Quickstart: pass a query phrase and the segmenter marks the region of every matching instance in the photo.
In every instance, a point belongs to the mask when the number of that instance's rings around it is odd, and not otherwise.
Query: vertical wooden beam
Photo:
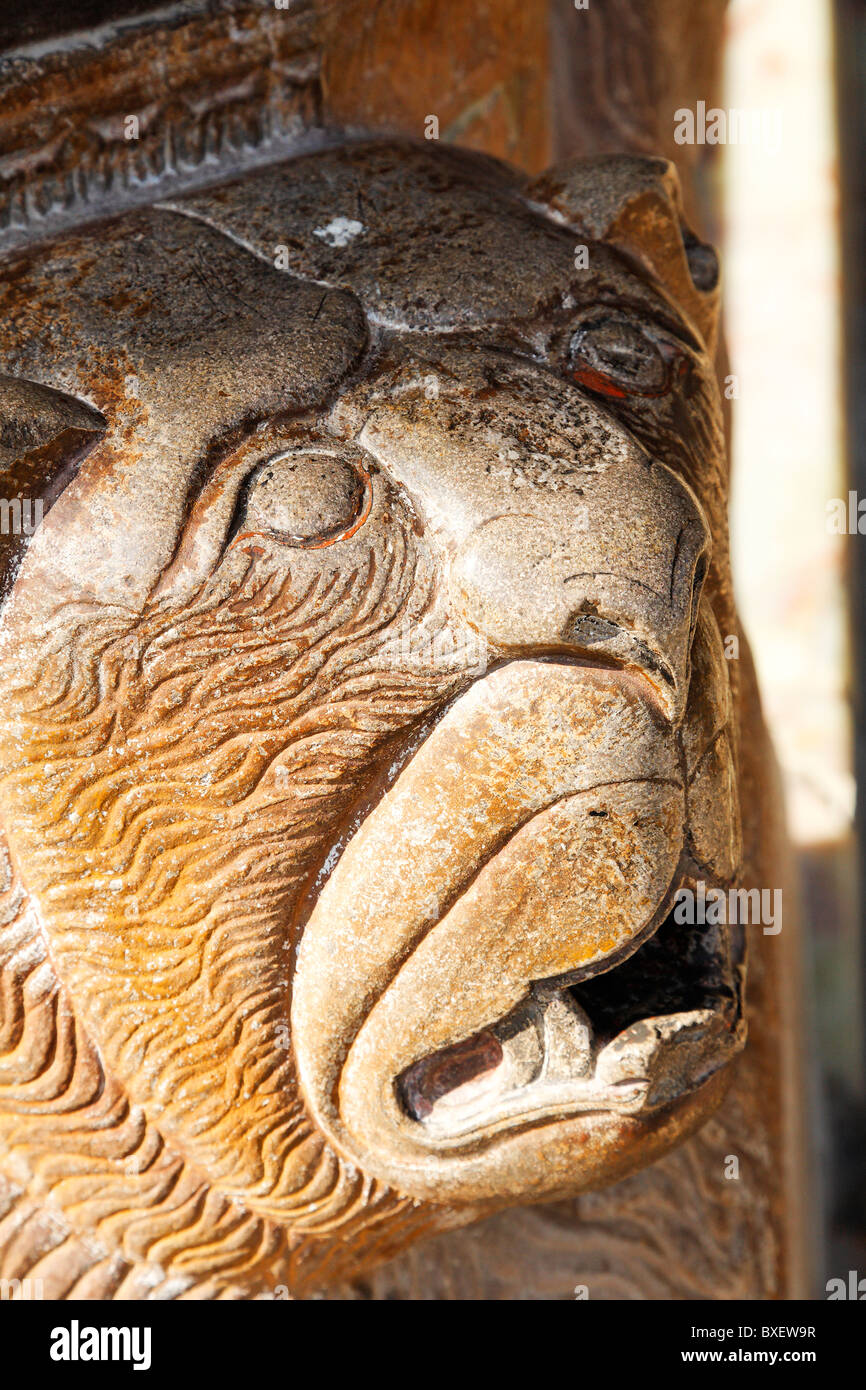
[[[587,0],[586,8],[577,8],[574,0],[550,0],[550,72],[553,95],[553,154],[555,159],[621,151],[661,155],[676,162],[688,201],[692,185],[712,159],[714,146],[676,144],[674,112],[683,107],[693,108],[700,99],[710,107],[720,103],[726,0],[603,0]]]
[[[549,91],[550,60],[547,0],[412,0],[326,0],[321,12],[322,84],[325,118],[333,124],[400,133],[421,139],[427,117],[436,116],[440,138],[492,154],[534,172],[543,169],[553,158],[553,133]]]
[[[849,487],[862,499],[866,496],[866,392],[863,385],[866,368],[866,267],[862,250],[866,244],[866,3],[862,0],[834,0],[840,188],[840,226],[843,287],[842,302],[843,350],[841,364]],[[832,1144],[832,1170],[828,1176],[828,1245],[839,1262],[826,1272],[833,1277],[862,1255],[864,1235],[863,1221],[856,1233],[847,1228],[849,1212],[861,1210],[866,1173],[863,1139],[866,1134],[866,1057],[862,1057],[859,1091],[840,1096],[834,1109],[835,1133]],[[848,577],[851,611],[851,641],[854,668],[853,691],[857,795],[856,830],[860,866],[866,864],[866,544],[858,534],[848,538]],[[858,985],[862,1037],[866,1043],[866,880],[860,867],[860,978]]]

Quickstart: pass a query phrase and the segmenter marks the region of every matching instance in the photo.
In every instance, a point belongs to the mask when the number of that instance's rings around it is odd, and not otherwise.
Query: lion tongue
[[[428,1119],[435,1107],[440,1118],[444,1113],[471,1109],[540,1079],[550,1082],[585,1077],[591,1072],[593,1059],[592,1028],[589,1018],[567,992],[543,988],[509,1016],[491,1028],[417,1061],[398,1078],[398,1092],[408,1113],[416,1120]]]
[[[504,1055],[501,1043],[490,1031],[485,1030],[462,1042],[442,1050],[413,1064],[400,1079],[401,1092],[408,1111],[417,1120],[429,1115],[437,1101],[483,1076],[497,1070],[503,1061]]]

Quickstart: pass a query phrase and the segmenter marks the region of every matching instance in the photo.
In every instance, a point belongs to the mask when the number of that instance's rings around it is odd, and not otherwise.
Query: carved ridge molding
[[[248,0],[235,0],[215,13],[184,11],[166,19],[165,9],[126,23],[23,48],[0,57],[0,251],[14,249],[89,219],[113,214],[228,177],[321,142],[321,54],[313,30],[316,16],[307,0],[292,4],[291,12]],[[129,114],[139,117],[139,138],[127,139],[124,122]]]

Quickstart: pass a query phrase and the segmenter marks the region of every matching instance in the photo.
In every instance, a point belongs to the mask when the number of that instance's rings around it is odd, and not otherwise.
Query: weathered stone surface
[[[711,359],[717,293],[690,260],[671,172],[653,161],[627,159],[553,173],[532,186],[488,159],[378,141],[320,153],[57,242],[0,268],[5,401],[46,426],[78,420],[59,495],[30,543],[2,615],[0,814],[9,848],[8,919],[0,937],[7,999],[0,1067],[0,1169],[21,1222],[20,1265],[42,1261],[52,1292],[253,1296],[283,1283],[300,1292],[361,1271],[419,1238],[522,1201],[569,1197],[649,1164],[693,1132],[720,1102],[744,1039],[742,931],[670,923],[675,891],[684,883],[744,883],[756,862],[754,825],[744,854],[738,788],[740,695],[720,635],[737,631],[728,569],[721,406]],[[641,980],[642,949],[664,950],[670,966],[664,1001]]]

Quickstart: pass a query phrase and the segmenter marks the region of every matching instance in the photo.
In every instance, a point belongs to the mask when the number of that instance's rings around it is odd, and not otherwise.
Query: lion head
[[[530,183],[492,161],[454,151],[379,142],[341,145],[73,236],[7,265],[0,276],[5,463],[53,504],[28,546],[3,612],[1,814],[9,855],[6,1046],[0,1090],[0,1171],[97,1247],[195,1281],[255,1289],[337,1276],[422,1234],[513,1203],[578,1192],[646,1164],[693,1130],[721,1098],[729,1062],[742,1045],[742,943],[735,926],[678,926],[670,909],[683,883],[735,883],[740,860],[733,699],[721,636],[735,630],[727,562],[725,452],[713,357],[717,274],[713,253],[684,230],[673,171],[662,160],[586,160]]]

